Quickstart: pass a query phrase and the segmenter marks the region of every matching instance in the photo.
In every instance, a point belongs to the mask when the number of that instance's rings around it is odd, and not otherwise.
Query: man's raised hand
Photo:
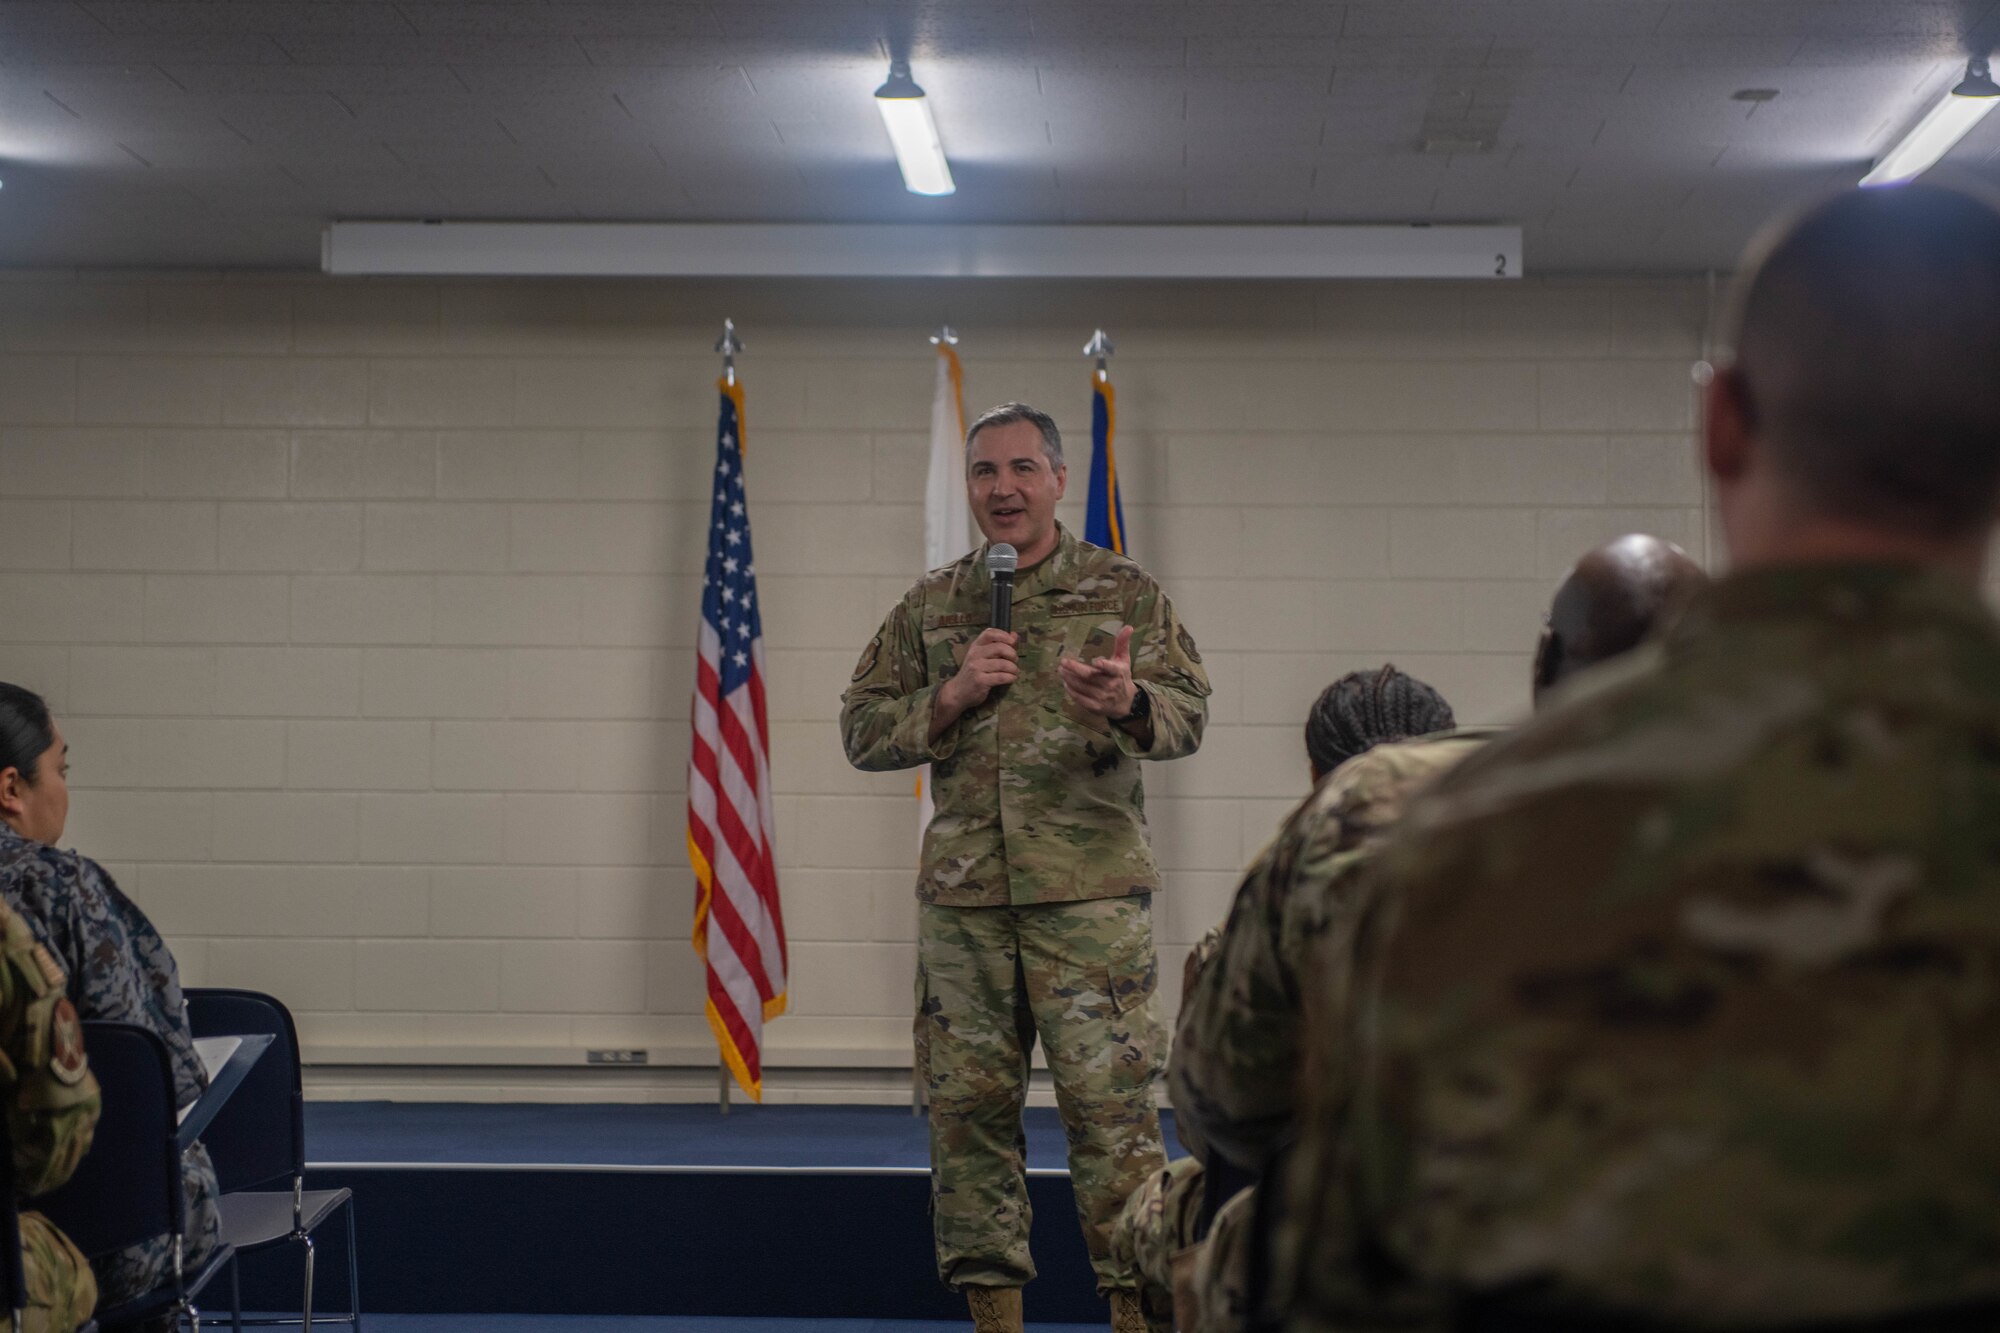
[[[1124,717],[1131,713],[1138,687],[1132,679],[1130,649],[1133,626],[1120,627],[1111,654],[1089,662],[1064,656],[1057,664],[1065,690],[1082,710],[1108,720]]]

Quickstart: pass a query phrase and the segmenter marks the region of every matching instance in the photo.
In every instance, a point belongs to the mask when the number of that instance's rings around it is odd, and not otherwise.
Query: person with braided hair
[[[1352,672],[1331,683],[1315,700],[1305,727],[1305,740],[1315,785],[1347,761],[1377,745],[1450,730],[1456,725],[1452,709],[1435,688],[1387,663],[1377,670]]]
[[[1225,1161],[1212,1159],[1192,1120],[1181,1120],[1178,1134],[1192,1154],[1154,1169],[1128,1199],[1111,1236],[1114,1254],[1148,1280],[1150,1308],[1168,1307],[1174,1256],[1186,1253],[1203,1225],[1206,1201],[1232,1193],[1250,1179]],[[1334,769],[1375,746],[1452,729],[1453,711],[1436,689],[1388,663],[1377,669],[1347,673],[1325,688],[1311,706],[1305,727],[1305,746],[1313,785],[1317,787]],[[1192,994],[1197,977],[1222,945],[1223,923],[1215,925],[1188,955],[1183,974],[1183,995]]]

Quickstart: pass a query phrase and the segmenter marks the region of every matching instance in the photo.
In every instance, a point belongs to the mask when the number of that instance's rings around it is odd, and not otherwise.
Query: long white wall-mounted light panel
[[[859,224],[691,224],[520,222],[333,222],[325,230],[322,266],[331,274],[389,276],[1130,278],[1163,279],[1515,278],[1522,274],[1521,229],[1501,226],[1094,226]]]

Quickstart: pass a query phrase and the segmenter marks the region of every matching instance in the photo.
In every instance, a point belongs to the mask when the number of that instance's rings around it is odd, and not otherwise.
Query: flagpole
[[[714,350],[723,356],[723,379],[727,385],[734,387],[737,382],[735,355],[744,350],[744,346],[737,334],[733,319],[725,318],[721,337],[716,342]]]
[[[1099,383],[1108,382],[1108,361],[1115,353],[1115,347],[1102,328],[1096,328],[1092,337],[1083,349],[1083,355],[1095,358],[1095,374]]]
[[[732,318],[725,318],[722,332],[713,349],[723,357],[722,377],[725,385],[734,390],[738,382],[735,361],[736,355],[745,349],[738,335]],[[718,1049],[718,1112],[725,1117],[731,1114],[731,1095],[732,1073],[722,1053]]]
[[[928,338],[935,351],[930,457],[925,492],[926,511],[923,570],[929,570],[960,558],[971,539],[971,525],[964,492],[963,438],[965,430],[962,371],[956,352],[959,336],[950,324],[942,323]],[[919,1015],[913,1018],[913,1055],[911,1073],[911,1115],[922,1116],[927,1099],[926,1068],[916,1055],[923,1043],[917,1034],[925,1020]],[[931,766],[921,765],[917,777],[919,861],[924,833],[931,814]],[[918,935],[920,908],[913,904],[912,939]]]
[[[1094,358],[1092,418],[1092,453],[1085,521],[1085,540],[1121,554],[1129,554],[1119,493],[1113,441],[1115,433],[1115,402],[1108,367],[1116,348],[1100,326],[1083,349],[1084,356]]]

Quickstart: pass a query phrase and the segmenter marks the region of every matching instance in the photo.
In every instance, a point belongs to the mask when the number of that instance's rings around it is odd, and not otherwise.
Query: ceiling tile
[[[170,63],[161,67],[157,76],[194,95],[340,93],[344,95],[386,95],[419,96],[443,91],[462,92],[466,85],[444,65],[414,66],[305,66],[294,64],[252,65],[187,65]],[[73,70],[50,70],[45,77],[67,77]]]
[[[1954,32],[1942,32],[1923,34],[1874,34],[1859,32],[1808,37],[1800,46],[1790,63],[1796,66],[1874,66],[1887,62],[1938,60],[1962,63],[1967,53],[1963,39]]]
[[[0,64],[9,69],[62,65],[106,64],[113,65],[251,65],[284,63],[289,59],[284,49],[268,37],[251,35],[194,36],[182,35],[138,36],[79,30],[22,33],[9,38],[0,50]]]
[[[465,34],[516,35],[714,37],[722,35],[714,14],[708,6],[649,3],[585,3],[550,5],[511,3],[404,3],[397,6],[413,30],[426,35]]]
[[[1787,36],[1697,34],[1684,36],[1626,37],[1561,36],[1530,42],[1502,38],[1494,40],[1488,62],[1495,66],[1542,68],[1641,66],[1698,67],[1732,64],[1786,64],[1802,45],[1798,38]]]
[[[1444,42],[1428,37],[1368,36],[1345,36],[1334,46],[1332,64],[1342,75],[1351,70],[1386,69],[1426,70],[1486,66],[1492,47],[1491,41],[1479,39],[1455,39]]]
[[[651,67],[748,65],[761,63],[809,65],[829,61],[881,62],[882,50],[874,40],[857,38],[840,42],[826,37],[793,44],[781,38],[698,38],[676,39],[641,37],[618,39],[586,37],[575,39],[592,64],[609,67]]]
[[[334,0],[265,0],[212,3],[178,3],[173,0],[88,0],[81,6],[105,30],[115,33],[173,34],[251,34],[287,36],[315,33],[411,33],[411,27],[394,3],[341,3]]]
[[[1151,186],[1101,188],[1089,183],[1075,186],[1063,185],[1058,190],[1059,221],[1074,223],[1115,222],[1138,216],[1156,217],[1171,221],[1185,221],[1186,203],[1184,191],[1177,187]]]
[[[1341,43],[1333,38],[1292,38],[1260,35],[1210,36],[1190,38],[1187,44],[1187,62],[1190,67],[1271,67],[1302,66],[1325,71],[1329,81]]]
[[[1166,119],[1182,120],[1186,97],[1186,71],[1119,70],[1099,72],[1058,69],[1041,70],[1039,77],[1043,104],[1050,117],[1095,121],[1103,126],[1150,125]]]
[[[536,168],[535,154],[499,132],[496,125],[490,134],[476,137],[446,139],[433,137],[420,138],[386,139],[380,144],[394,159],[418,171],[459,170],[495,175],[530,172]]]
[[[762,41],[779,40],[792,44],[838,49],[884,50],[892,26],[882,13],[868,5],[838,0],[823,0],[819,3],[718,6],[714,11],[714,21],[721,37]]]
[[[0,7],[0,35],[54,31],[99,31],[100,25],[79,6],[67,0],[24,0]]]
[[[1186,30],[1190,36],[1221,36],[1250,33],[1266,36],[1303,37],[1339,37],[1346,32],[1346,6],[1314,0],[1275,0],[1271,3],[1247,4],[1204,4],[1192,6]]]
[[[1348,3],[1341,35],[1355,37],[1408,37],[1515,41],[1553,37],[1645,36],[1655,31],[1668,7],[1664,0],[1531,0],[1527,2],[1455,3],[1450,0],[1398,0],[1394,3]]]
[[[1187,221],[1223,224],[1304,224],[1310,212],[1310,176],[1295,181],[1275,180],[1265,177],[1234,179],[1206,177],[1190,181],[1184,192]]]
[[[300,65],[477,65],[537,67],[590,64],[582,45],[575,39],[557,36],[518,36],[468,33],[442,36],[289,36],[281,40],[284,52]]]
[[[1086,44],[1107,39],[1120,40],[1185,37],[1190,31],[1191,5],[1148,3],[1144,0],[1104,0],[1087,4],[1059,3],[1037,4],[1030,10],[1033,33],[1046,41]]]
[[[1031,58],[1035,64],[1053,69],[1086,70],[1129,68],[1149,69],[1178,69],[1188,64],[1188,41],[1175,37],[1137,37],[1067,42],[1037,36]]]
[[[393,135],[404,138],[435,138],[441,140],[501,137],[497,115],[488,99],[476,98],[461,92],[419,97],[392,95],[344,95],[336,99],[348,109],[356,125],[365,133],[376,136]]]

